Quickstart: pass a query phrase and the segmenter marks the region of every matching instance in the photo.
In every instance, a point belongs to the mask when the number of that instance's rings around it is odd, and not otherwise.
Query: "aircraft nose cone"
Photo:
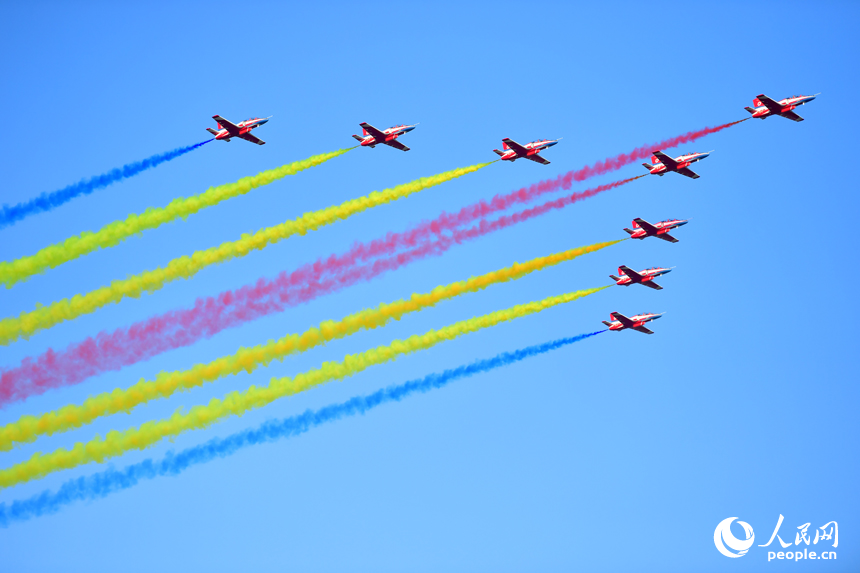
[[[678,227],[686,225],[689,221],[687,220],[685,220],[678,223],[677,224]]]
[[[672,272],[673,269],[669,268],[663,270],[663,274],[668,274],[666,273]]]
[[[556,141],[553,141],[548,144],[548,147],[550,147],[558,144],[559,143],[556,139]]]
[[[416,127],[416,125],[411,125],[413,126],[409,126],[403,131],[408,132],[414,130]]]

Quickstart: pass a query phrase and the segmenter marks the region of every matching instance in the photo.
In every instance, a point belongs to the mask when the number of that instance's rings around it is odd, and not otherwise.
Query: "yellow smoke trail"
[[[528,315],[593,294],[609,287],[604,286],[564,294],[494,312],[463,321],[402,340],[396,340],[386,346],[380,346],[358,354],[348,355],[341,362],[324,362],[320,368],[301,373],[294,377],[273,378],[266,387],[252,386],[244,392],[232,392],[221,399],[213,399],[206,405],[193,407],[189,412],[178,411],[169,418],[145,423],[138,427],[122,431],[111,431],[103,438],[98,436],[86,443],[76,443],[71,450],[61,448],[44,455],[38,452],[26,461],[0,471],[0,488],[9,487],[42,477],[56,471],[73,468],[91,462],[101,462],[135,449],[142,450],[165,438],[174,437],[187,431],[206,428],[227,417],[241,414],[262,407],[282,397],[293,395],[332,380],[338,380],[358,373],[371,366],[391,361],[402,355],[429,348],[442,342],[504,322]]]
[[[240,239],[172,260],[165,266],[120,280],[83,295],[76,295],[70,299],[63,299],[46,306],[37,305],[35,310],[22,313],[17,317],[0,320],[0,345],[6,345],[20,338],[25,338],[36,332],[92,312],[108,304],[118,302],[126,297],[138,297],[145,292],[152,292],[161,288],[167,283],[182,278],[189,278],[208,266],[247,255],[251,250],[258,250],[296,234],[303,234],[379,205],[394,201],[485,167],[489,162],[456,169],[393,187],[380,192],[375,191],[365,196],[346,201],[339,205],[304,214],[300,217],[275,226],[262,229],[251,235],[243,235]]]
[[[204,208],[212,206],[230,198],[246,194],[256,188],[323,163],[349,151],[355,147],[317,155],[229,183],[211,188],[200,194],[187,198],[176,198],[165,207],[155,209],[150,208],[141,214],[131,214],[126,219],[111,223],[96,232],[86,232],[45,248],[33,255],[6,262],[0,262],[0,282],[8,288],[35,275],[102,248],[112,247],[134,235],[180,218],[185,218]]]
[[[338,321],[329,320],[300,334],[291,334],[274,341],[248,348],[242,348],[234,354],[219,358],[206,364],[198,364],[187,370],[159,373],[155,379],[150,381],[143,379],[126,389],[117,389],[90,397],[82,405],[71,405],[37,416],[26,415],[14,422],[0,428],[0,451],[10,451],[15,444],[34,442],[38,436],[59,433],[83,426],[100,417],[128,411],[137,406],[154,399],[166,398],[178,391],[187,390],[242,371],[251,372],[275,359],[281,360],[288,355],[305,351],[329,341],[350,335],[361,330],[381,327],[408,314],[433,306],[437,303],[467,293],[476,292],[494,284],[518,279],[531,273],[613,245],[621,241],[610,241],[572,249],[520,263],[465,280],[437,287],[428,293],[417,293],[408,298],[386,303],[351,314]]]

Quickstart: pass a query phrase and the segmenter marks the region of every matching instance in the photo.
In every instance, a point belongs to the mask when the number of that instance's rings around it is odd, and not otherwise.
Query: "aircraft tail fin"
[[[611,323],[607,321],[601,321],[602,323],[608,327],[611,326]]]
[[[612,274],[608,276],[612,279],[612,280],[617,282],[619,279],[620,278]]]
[[[352,137],[358,141],[361,142],[364,140],[363,138],[355,134],[353,134]]]
[[[754,114],[755,112],[756,111],[752,108],[747,106],[747,107],[743,108],[751,114]]]
[[[502,156],[504,155],[504,152],[500,150],[496,149],[493,149],[493,150],[497,155]]]
[[[622,229],[628,233],[628,234],[633,235],[635,231],[632,230],[628,228],[627,228]]]
[[[642,163],[643,166],[650,171],[650,170],[654,168],[654,165],[647,163]]]
[[[206,128],[206,129],[209,133],[213,135],[217,135],[218,133],[217,131],[211,128]]]
[[[764,105],[759,98],[760,97],[757,97],[753,99],[753,102],[754,106],[758,107],[762,107]]]
[[[503,142],[503,149],[506,150],[510,149],[510,148],[506,142]]]

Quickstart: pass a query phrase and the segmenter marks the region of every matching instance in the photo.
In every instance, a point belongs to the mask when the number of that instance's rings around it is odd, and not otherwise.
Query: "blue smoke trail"
[[[63,189],[49,193],[45,192],[33,199],[16,205],[3,205],[0,209],[0,229],[10,226],[29,216],[53,209],[79,196],[89,194],[96,190],[107,186],[115,182],[132,176],[189,152],[211,141],[211,139],[193,145],[175,149],[165,153],[155,155],[141,161],[131,163],[98,176],[70,185]]]
[[[369,395],[355,397],[345,402],[324,407],[316,411],[307,410],[303,414],[279,420],[268,421],[255,429],[242,431],[225,438],[215,438],[204,444],[187,449],[177,454],[170,452],[159,462],[148,459],[121,470],[109,469],[90,476],[85,476],[65,482],[55,494],[47,490],[28,499],[12,501],[10,505],[0,502],[0,527],[7,527],[12,523],[55,512],[76,501],[99,499],[134,486],[142,480],[168,475],[177,475],[192,466],[205,463],[220,457],[226,457],[245,447],[273,441],[302,434],[314,427],[346,417],[366,412],[388,402],[399,401],[415,393],[423,393],[445,386],[453,381],[488,371],[563,347],[603,332],[595,332],[557,340],[498,355],[492,358],[476,361],[471,364],[429,375],[425,378],[386,388]]]

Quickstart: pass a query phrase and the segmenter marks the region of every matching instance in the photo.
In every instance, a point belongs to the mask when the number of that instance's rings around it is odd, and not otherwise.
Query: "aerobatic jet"
[[[401,125],[382,130],[376,128],[365,122],[360,124],[363,129],[363,137],[353,134],[352,137],[360,142],[360,146],[365,146],[373,148],[380,143],[403,151],[409,151],[410,148],[397,141],[398,137],[414,129],[419,124],[411,125]]]
[[[624,231],[628,232],[633,239],[642,239],[653,236],[676,244],[679,240],[667,233],[671,230],[687,224],[689,220],[680,220],[674,219],[659,222],[655,224],[651,224],[641,218],[637,218],[632,221],[633,230],[624,227]]]
[[[232,137],[238,137],[247,141],[263,146],[266,142],[249,133],[254,129],[268,122],[271,117],[265,118],[253,118],[234,124],[219,115],[212,116],[218,123],[218,131],[211,128],[206,128],[208,132],[215,136],[216,140],[230,141]]]
[[[606,325],[610,331],[619,331],[627,329],[633,329],[646,334],[653,334],[653,331],[644,326],[645,323],[658,319],[665,313],[645,313],[633,316],[629,318],[618,312],[613,312],[609,314],[613,322],[601,321]]]
[[[778,115],[796,122],[804,121],[802,117],[792,111],[797,107],[805,104],[815,99],[818,94],[807,96],[801,95],[793,96],[777,101],[763,94],[759,94],[753,101],[755,108],[745,107],[745,110],[752,114],[752,118],[757,118],[764,119],[773,115]]]
[[[538,155],[539,152],[557,144],[560,139],[556,140],[539,140],[522,145],[508,138],[503,138],[503,150],[494,149],[493,151],[500,156],[501,160],[514,162],[517,159],[524,158],[546,165],[551,162]]]
[[[709,156],[712,152],[702,152],[685,154],[673,159],[662,152],[658,150],[653,152],[652,160],[656,164],[643,163],[642,165],[648,169],[651,174],[655,174],[662,176],[667,173],[673,171],[693,179],[699,178],[700,176],[688,168],[688,166]]]
[[[661,290],[664,288],[653,281],[653,279],[671,272],[674,267],[670,268],[654,267],[637,272],[622,264],[618,269],[619,276],[609,275],[611,279],[615,281],[617,286],[629,286],[632,284],[640,284],[656,290]]]

